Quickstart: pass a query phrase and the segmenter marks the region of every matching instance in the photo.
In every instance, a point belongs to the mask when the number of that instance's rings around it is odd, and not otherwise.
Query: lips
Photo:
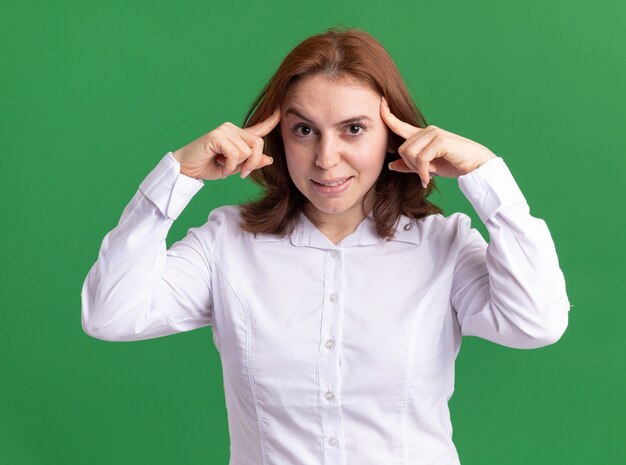
[[[320,181],[310,180],[316,192],[323,194],[340,194],[344,192],[348,189],[352,182],[353,177],[351,175],[350,177],[327,179],[329,180],[318,180]]]
[[[325,180],[318,180],[320,181],[313,180],[313,182],[322,186],[331,187],[335,187],[343,184],[351,178],[349,177],[344,177],[342,178],[336,178]]]

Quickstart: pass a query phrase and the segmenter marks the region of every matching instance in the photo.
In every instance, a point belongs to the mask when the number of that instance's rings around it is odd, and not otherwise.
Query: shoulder
[[[456,212],[450,215],[446,216],[442,214],[432,214],[414,221],[402,214],[396,230],[396,236],[395,240],[418,243],[429,245],[439,245],[450,244],[456,241],[461,240],[468,234],[471,229],[471,218],[465,214],[460,212]]]
[[[213,251],[218,244],[228,242],[240,235],[241,231],[239,227],[239,213],[237,205],[226,205],[215,208],[209,212],[207,221],[200,226],[189,229],[188,233],[195,235],[204,245],[208,250]]]
[[[226,222],[230,223],[239,221],[239,205],[224,205],[215,208],[211,211],[208,217],[209,221],[213,220],[214,221]]]
[[[251,246],[250,241],[254,242],[258,240],[269,241],[284,241],[284,237],[272,234],[254,233],[247,231],[241,227],[241,205],[224,205],[213,209],[210,213],[206,224],[214,229],[218,227],[221,231],[220,235],[228,238],[229,244],[233,244],[237,241],[247,247]]]
[[[231,238],[237,237],[245,232],[239,227],[240,217],[239,205],[223,205],[213,209],[210,213],[206,224],[213,229],[219,229],[222,235],[225,235]]]

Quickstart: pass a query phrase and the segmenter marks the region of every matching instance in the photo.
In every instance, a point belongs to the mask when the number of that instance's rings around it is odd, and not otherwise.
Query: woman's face
[[[334,81],[320,74],[303,77],[291,85],[283,104],[280,126],[289,174],[297,188],[310,202],[306,211],[310,216],[323,221],[345,220],[351,218],[362,220],[361,201],[376,181],[382,169],[388,144],[388,130],[380,115],[380,94],[354,80],[349,83],[342,80]],[[366,213],[371,207],[371,196],[366,201]]]

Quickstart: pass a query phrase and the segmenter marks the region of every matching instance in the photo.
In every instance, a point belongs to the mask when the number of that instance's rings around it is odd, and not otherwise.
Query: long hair
[[[290,85],[299,78],[319,73],[331,79],[352,79],[372,89],[385,97],[392,113],[402,120],[417,127],[424,128],[428,125],[423,116],[414,103],[394,62],[382,45],[368,33],[360,29],[337,26],[303,40],[289,53],[249,109],[242,127],[250,126],[268,118],[277,107],[281,107]],[[278,125],[264,137],[265,144],[264,153],[274,158],[273,163],[250,173],[250,179],[262,188],[262,197],[239,206],[241,229],[253,233],[276,234],[283,237],[292,233],[308,200],[297,188],[291,179],[288,171],[280,129]],[[435,186],[434,180],[430,181],[427,188],[423,188],[419,176],[389,170],[384,168],[373,186],[374,196],[372,215],[378,235],[386,239],[393,238],[401,214],[416,220],[431,214],[442,213],[441,209],[426,199]],[[391,147],[396,150],[405,140],[388,129]],[[385,163],[395,160],[397,156],[387,152]]]

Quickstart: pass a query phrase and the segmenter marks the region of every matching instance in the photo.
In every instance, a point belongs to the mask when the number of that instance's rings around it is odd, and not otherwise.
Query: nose
[[[322,169],[328,169],[337,165],[341,158],[339,152],[339,146],[332,136],[321,136],[317,147],[315,164]]]

